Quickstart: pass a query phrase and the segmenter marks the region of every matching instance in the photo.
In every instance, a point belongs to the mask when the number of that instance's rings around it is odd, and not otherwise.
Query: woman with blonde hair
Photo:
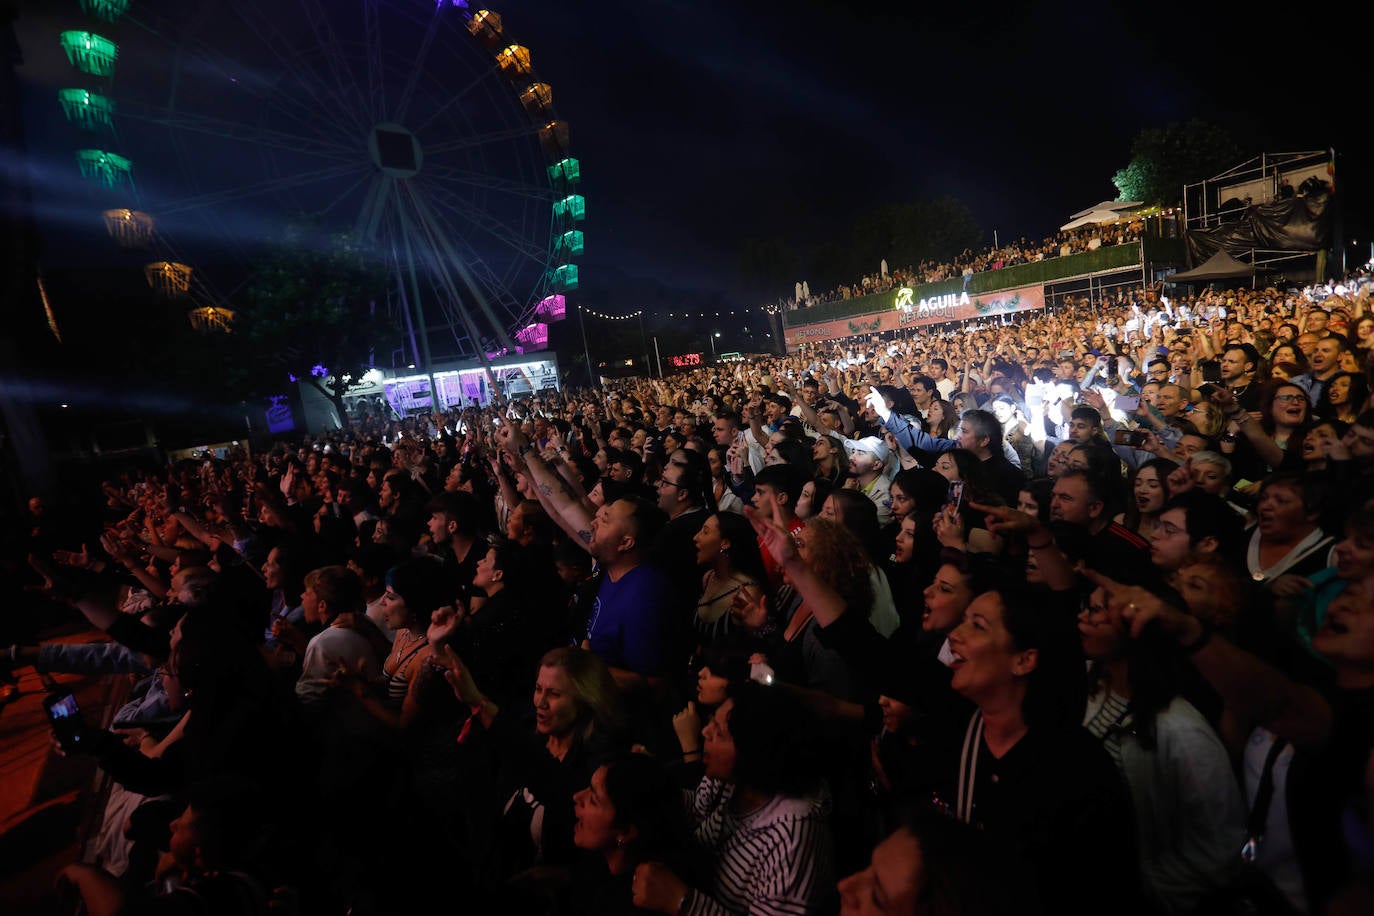
[[[574,858],[574,795],[587,786],[599,764],[611,754],[629,749],[624,738],[625,718],[620,691],[606,664],[588,650],[570,646],[551,649],[541,658],[533,691],[534,734],[526,732],[517,715],[503,712],[476,684],[468,667],[448,644],[436,656],[445,669],[444,675],[458,700],[471,709],[471,716],[457,740],[466,744],[475,729],[485,731],[495,746],[500,770],[498,785],[503,803],[494,839],[495,861],[491,876],[505,885],[491,890],[501,896],[539,878],[565,876]]]

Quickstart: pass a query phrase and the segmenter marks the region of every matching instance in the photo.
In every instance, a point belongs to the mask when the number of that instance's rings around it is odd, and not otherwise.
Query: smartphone
[[[1116,407],[1124,411],[1136,411],[1139,407],[1140,400],[1138,395],[1118,395],[1114,402]]]
[[[1119,428],[1114,433],[1113,440],[1115,444],[1128,446],[1134,448],[1138,448],[1145,444],[1147,433],[1145,430],[1138,430]]]
[[[44,699],[43,704],[53,732],[57,738],[60,746],[65,751],[74,751],[79,749],[83,723],[80,716],[80,709],[72,693],[50,695]]]
[[[1220,365],[1214,361],[1209,361],[1202,364],[1202,377],[1204,382],[1213,383],[1221,382]],[[1203,388],[1207,387],[1204,384]]]
[[[962,496],[964,488],[964,481],[952,481],[949,485],[947,499],[947,503],[952,506],[956,512],[960,510],[962,502]]]

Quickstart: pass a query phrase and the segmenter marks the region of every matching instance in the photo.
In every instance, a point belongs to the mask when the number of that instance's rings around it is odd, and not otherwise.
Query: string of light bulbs
[[[643,309],[624,315],[610,315],[597,312],[584,306],[579,306],[582,312],[604,320],[619,321],[637,318],[643,315]]]

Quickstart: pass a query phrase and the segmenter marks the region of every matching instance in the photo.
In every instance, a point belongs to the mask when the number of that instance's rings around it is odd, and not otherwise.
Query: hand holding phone
[[[86,726],[80,715],[80,710],[74,695],[70,693],[50,695],[44,699],[43,704],[53,733],[64,753],[73,753],[85,749]]]

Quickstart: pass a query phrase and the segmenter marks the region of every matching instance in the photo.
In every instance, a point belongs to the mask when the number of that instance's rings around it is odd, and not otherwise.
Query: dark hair
[[[1207,537],[1216,538],[1218,553],[1231,559],[1237,559],[1244,539],[1243,520],[1223,498],[1196,489],[1190,489],[1170,498],[1162,508],[1160,513],[1177,509],[1184,511],[1186,528],[1190,545],[1194,546]]]
[[[1368,399],[1370,392],[1369,382],[1362,373],[1344,372],[1338,372],[1325,382],[1322,388],[1315,410],[1316,414],[1322,417],[1335,416],[1337,409],[1330,399],[1330,394],[1332,387],[1337,380],[1343,378],[1349,379],[1350,387],[1347,404],[1359,410]]]
[[[788,495],[787,506],[794,507],[809,474],[803,474],[800,468],[790,464],[764,466],[755,476],[755,486],[766,485],[778,493],[782,493]]]
[[[773,451],[780,456],[785,464],[799,468],[808,479],[814,475],[814,464],[811,452],[812,446],[808,441],[793,439],[786,439],[773,446]]]
[[[186,798],[195,820],[196,844],[207,869],[217,869],[244,865],[254,860],[267,843],[266,839],[273,831],[266,828],[275,820],[271,807],[265,802],[270,796],[255,782],[234,774],[220,774],[197,781],[188,788]]]
[[[678,466],[680,473],[677,488],[688,495],[691,506],[708,506],[712,505],[711,478],[705,454],[691,450],[681,449],[669,455],[669,466]]]
[[[637,550],[644,551],[652,547],[661,531],[667,522],[666,514],[653,502],[642,496],[634,495],[622,495],[616,502],[627,502],[632,506],[632,510],[626,520],[632,525],[632,533]]]
[[[1039,477],[1026,482],[1020,489],[1030,493],[1037,506],[1037,517],[1042,525],[1048,526],[1051,520],[1050,515],[1050,506],[1055,478],[1047,477]]]
[[[614,813],[615,826],[636,828],[636,835],[631,845],[636,861],[652,861],[677,855],[687,842],[688,830],[680,792],[675,781],[661,762],[646,754],[620,754],[606,761],[605,791]]]
[[[1017,651],[1037,650],[1037,666],[1026,676],[1027,690],[1023,703],[1022,714],[1028,725],[1073,728],[1081,725],[1087,697],[1087,686],[1083,677],[1084,662],[1081,644],[1075,620],[1067,616],[1044,613],[1042,595],[1013,580],[1004,579],[983,594],[996,594],[1003,607],[1003,623]]]
[[[447,522],[457,523],[457,533],[461,536],[474,537],[480,529],[479,521],[481,516],[480,504],[474,495],[465,491],[441,491],[435,495],[428,505],[430,515],[442,515]]]
[[[946,502],[949,492],[949,483],[945,477],[937,472],[923,468],[909,468],[898,472],[891,481],[891,486],[899,487],[905,495],[913,501],[918,518],[931,518]]]
[[[1140,464],[1132,470],[1126,491],[1126,502],[1123,521],[1126,527],[1133,531],[1138,527],[1140,520],[1140,509],[1134,498],[1134,486],[1140,472],[1148,468],[1153,469],[1159,478],[1167,501],[1169,497],[1167,477],[1180,466],[1170,458],[1156,457]]]
[[[808,709],[789,691],[747,681],[732,693],[733,707],[728,714],[728,728],[736,750],[733,779],[734,783],[768,794],[801,797],[819,786],[821,770],[815,742],[816,726]]]
[[[1150,621],[1138,636],[1124,639],[1123,649],[1127,667],[1127,680],[1131,691],[1130,702],[1132,721],[1129,729],[1137,738],[1145,750],[1153,749],[1156,744],[1156,719],[1183,690],[1187,661],[1176,639],[1169,638],[1155,621]],[[1090,666],[1089,685],[1099,685],[1105,673],[1101,664],[1095,659]]]
[[[919,384],[932,392],[937,390],[937,385],[934,379],[923,374],[914,376],[911,381],[910,387],[914,387]]]
[[[717,645],[706,648],[703,652],[697,670],[709,669],[713,675],[727,680],[728,684],[727,693],[732,695],[740,686],[749,680],[751,668],[750,659],[751,653],[746,649]]]
[[[806,482],[811,484],[813,489],[812,504],[813,514],[818,514],[825,501],[838,487],[829,479],[818,477],[814,477]]]
[[[879,385],[874,388],[881,396],[892,403],[892,411],[896,413],[911,416],[919,416],[919,410],[910,393],[907,389],[890,385]],[[921,376],[913,381],[913,385],[918,381],[927,381],[929,390],[935,390],[935,382],[927,377]]]
[[[1102,427],[1102,418],[1100,412],[1095,408],[1084,405],[1080,405],[1073,408],[1071,412],[1071,419],[1077,419],[1084,420],[1090,423],[1094,430],[1100,430]]]
[[[1246,343],[1233,343],[1225,345],[1222,351],[1222,355],[1232,350],[1240,350],[1243,354],[1244,360],[1252,365],[1254,371],[1258,369],[1261,363],[1261,359],[1257,349],[1252,344]]]
[[[737,571],[757,582],[767,582],[767,576],[756,535],[750,522],[743,516],[736,512],[724,511],[715,511],[710,515],[716,518],[722,539],[729,540],[731,545],[729,556],[731,566]]]
[[[387,586],[403,599],[414,621],[411,628],[423,632],[427,626],[433,611],[453,600],[453,595],[449,594],[448,581],[442,563],[433,557],[419,557],[406,560],[389,570],[386,579]]]
[[[992,853],[985,835],[974,827],[927,807],[908,803],[899,815],[900,822],[893,834],[905,833],[913,837],[920,850],[916,896],[917,912],[931,916],[1005,916],[1013,911],[1009,898],[1013,892],[998,872],[997,857]]]
[[[395,565],[397,560],[395,552],[387,546],[369,541],[365,541],[362,545],[355,548],[349,552],[349,560],[357,564],[365,579],[373,579],[382,580],[390,568]]]

